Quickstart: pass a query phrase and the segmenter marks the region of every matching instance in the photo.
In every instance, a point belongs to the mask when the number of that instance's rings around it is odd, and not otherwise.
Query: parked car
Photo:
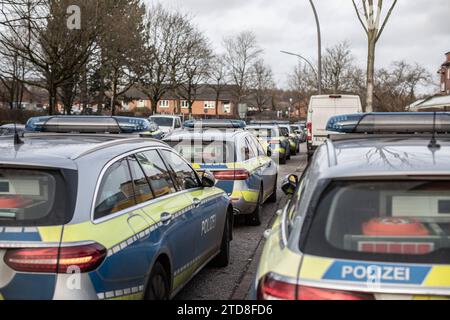
[[[290,143],[288,138],[289,132],[285,129],[279,127],[279,125],[269,124],[251,124],[246,127],[246,131],[247,130],[257,137],[259,141],[263,146],[267,146],[271,149],[272,157],[277,159],[280,164],[286,164],[287,160],[289,160],[291,156],[290,149]]]
[[[389,113],[345,115],[331,118],[326,131],[337,132],[319,147],[302,177],[291,175],[286,178],[282,187],[286,194],[291,195],[291,199],[284,209],[278,212],[278,217],[272,229],[266,232],[267,240],[261,257],[253,290],[254,298],[265,300],[319,300],[450,299],[450,180],[448,174],[450,167],[448,159],[450,152],[450,114]]]
[[[104,134],[88,134],[73,133],[73,128],[66,122],[51,120],[45,123],[34,122],[34,133],[26,133],[18,143],[0,139],[0,257],[0,300],[97,299],[143,299],[162,300],[174,297],[208,262],[223,268],[229,262],[232,231],[233,207],[227,194],[215,186],[215,177],[207,171],[200,178],[191,165],[166,144],[156,140],[117,134],[105,134],[110,128],[107,120]],[[74,291],[70,284],[75,273],[82,288]],[[99,133],[102,122],[86,122],[85,126],[94,125],[91,129]]]
[[[182,120],[180,116],[162,115],[154,115],[148,119],[152,121],[158,125],[160,129],[164,134],[164,135],[168,135],[174,131],[182,128]]]
[[[270,157],[271,151],[264,149],[255,136],[249,132],[242,130],[243,124],[227,120],[221,121],[213,120],[197,123],[193,122],[186,124],[191,127],[173,133],[163,139],[187,160],[201,173],[205,170],[210,170],[217,180],[216,186],[224,190],[231,198],[235,214],[245,216],[248,225],[261,225],[262,206],[266,202],[277,202],[277,181],[278,171],[276,163]]]

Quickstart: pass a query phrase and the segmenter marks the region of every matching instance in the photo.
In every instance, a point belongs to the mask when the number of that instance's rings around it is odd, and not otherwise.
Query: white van
[[[308,157],[312,156],[316,148],[325,142],[329,133],[325,130],[329,119],[333,116],[358,113],[362,113],[362,107],[360,97],[355,95],[343,95],[336,94],[330,95],[312,96],[309,105],[307,119],[307,128],[308,134],[307,138],[308,152]]]

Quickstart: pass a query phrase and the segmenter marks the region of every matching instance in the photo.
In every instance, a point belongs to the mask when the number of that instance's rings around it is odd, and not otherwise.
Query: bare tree
[[[142,53],[150,63],[146,63],[142,65],[143,73],[140,79],[139,86],[142,92],[147,95],[151,102],[152,106],[152,114],[156,111],[159,102],[165,94],[176,89],[182,76],[182,65],[184,54],[184,49],[183,47],[186,43],[186,37],[191,31],[191,27],[187,16],[178,12],[170,12],[164,8],[159,4],[149,7],[146,19],[146,40],[145,49]]]
[[[0,18],[4,32],[0,33],[0,45],[12,55],[14,54],[23,59],[32,66],[32,71],[29,77],[24,82],[47,89],[49,96],[49,113],[54,114],[56,110],[57,92],[59,86],[76,74],[85,63],[94,46],[98,30],[96,26],[97,3],[89,0],[76,0],[72,1],[66,0],[57,1],[47,0],[13,0],[7,2],[0,12]],[[82,10],[83,16],[81,29],[68,29],[67,24],[68,15],[67,8],[71,5],[77,5]]]
[[[357,16],[368,38],[368,48],[367,71],[367,87],[366,108],[366,112],[373,112],[374,81],[375,73],[375,59],[376,45],[381,36],[394,9],[397,3],[397,0],[393,0],[389,10],[384,18],[382,16],[382,12],[384,1],[382,0],[361,0],[361,5],[358,6],[354,0],[352,0]]]
[[[226,64],[224,55],[217,55],[212,58],[209,73],[208,79],[209,87],[213,89],[215,93],[215,101],[216,109],[215,111],[216,115],[219,115],[219,106],[221,95],[223,91],[227,85],[228,77],[228,70]]]
[[[270,66],[265,65],[264,60],[260,59],[252,65],[251,70],[253,77],[251,88],[251,93],[250,106],[256,108],[259,112],[263,111],[265,107],[267,107],[273,96],[272,91],[275,87],[275,82],[273,77],[273,73]]]
[[[374,103],[379,111],[398,112],[405,111],[406,107],[417,100],[416,93],[419,86],[429,84],[432,78],[431,74],[423,67],[416,63],[414,64],[409,64],[404,61],[398,61],[393,63],[390,69],[381,69],[376,73],[375,90],[375,99]]]
[[[325,91],[331,93],[348,92],[352,90],[351,84],[352,84],[350,80],[355,70],[354,58],[351,52],[350,46],[348,42],[341,42],[334,46],[326,49],[326,52],[323,58],[323,84]]]
[[[110,101],[109,106],[113,115],[116,113],[117,97],[128,91],[139,80],[143,58],[142,54],[144,43],[144,25],[145,7],[140,0],[121,0],[117,1],[105,1],[105,13],[104,30],[100,35],[99,40],[101,60],[101,72],[108,82],[104,85],[110,90]],[[147,64],[151,61],[145,61]]]
[[[234,37],[225,38],[223,42],[226,53],[225,57],[230,73],[231,82],[234,84],[234,93],[237,104],[238,102],[239,105],[248,94],[252,78],[251,67],[253,64],[259,57],[262,52],[262,50],[258,47],[256,37],[251,31],[244,31]]]
[[[213,55],[208,41],[203,34],[193,28],[184,46],[184,56],[182,60],[182,77],[176,82],[179,82],[178,91],[181,97],[188,102],[189,115],[192,115],[192,111],[193,105],[197,99],[199,88],[207,81],[211,65],[211,60]]]

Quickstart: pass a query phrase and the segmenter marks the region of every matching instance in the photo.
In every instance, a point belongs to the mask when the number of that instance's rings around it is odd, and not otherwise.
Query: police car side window
[[[255,158],[257,154],[257,151],[255,150],[255,146],[251,144],[251,143],[248,138],[245,139],[246,143],[245,146],[247,150],[244,151],[246,152],[248,151],[248,154],[245,155],[245,159],[248,160]]]
[[[134,194],[134,188],[132,179],[130,174],[130,170],[126,159],[122,159],[108,168],[101,183],[97,197],[95,207],[94,218],[99,219],[136,205]]]
[[[197,175],[193,169],[179,156],[172,152],[165,150],[161,150],[161,154],[165,161],[170,166],[173,173],[174,173],[174,177],[177,185],[181,190],[186,190],[198,188],[200,187],[200,184]]]
[[[136,157],[133,156],[128,158],[129,163],[134,184],[135,195],[137,204],[143,203],[152,200],[154,197],[153,193],[150,187],[149,182],[140,165]]]
[[[168,170],[160,156],[156,150],[152,150],[150,151],[144,152],[136,155],[138,160],[144,171],[146,176],[150,183],[153,192],[156,198],[168,195],[176,192],[176,188]]]

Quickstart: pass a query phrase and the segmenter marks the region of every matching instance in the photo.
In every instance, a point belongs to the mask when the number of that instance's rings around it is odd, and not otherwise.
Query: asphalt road
[[[264,239],[263,235],[264,231],[270,228],[274,220],[276,211],[286,203],[286,198],[278,186],[278,202],[275,204],[265,204],[262,217],[262,225],[259,227],[251,227],[247,226],[241,221],[237,221],[234,228],[234,239],[231,245],[231,264],[226,268],[219,269],[207,267],[203,270],[177,295],[176,300],[242,300],[247,299],[251,284],[254,278],[256,272],[257,264],[263,245]],[[301,174],[302,171],[306,164],[306,146],[302,144],[302,153],[292,158],[286,165],[280,166],[279,173],[279,186],[282,179],[287,175],[291,173]]]

